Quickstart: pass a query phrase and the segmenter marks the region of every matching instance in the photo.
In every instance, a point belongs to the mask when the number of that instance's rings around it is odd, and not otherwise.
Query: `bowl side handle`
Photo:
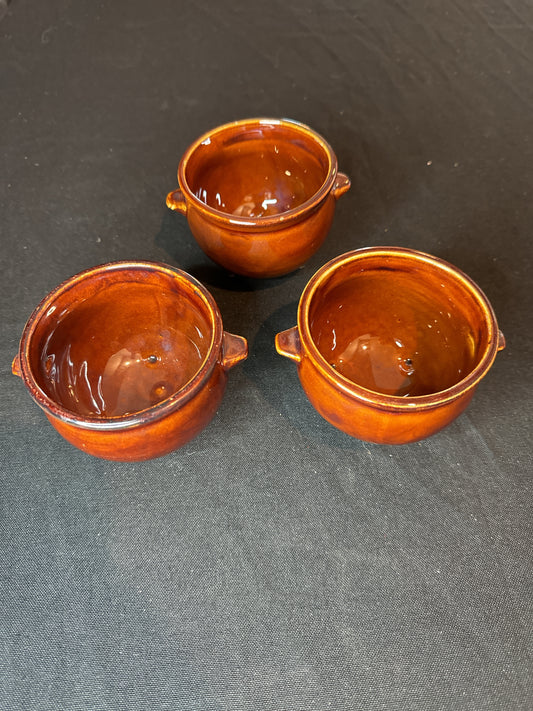
[[[12,374],[18,377],[22,377],[22,373],[21,369],[20,358],[18,354],[17,354],[13,360],[12,363]]]
[[[181,214],[186,215],[187,211],[187,205],[181,189],[179,188],[167,194],[166,200],[166,204],[169,209],[180,212]]]
[[[275,344],[276,350],[279,354],[296,362],[301,362],[302,358],[301,342],[298,331],[298,327],[296,326],[276,334],[275,339]]]
[[[498,343],[497,350],[499,351],[503,350],[506,346],[506,340],[504,335],[501,330],[498,330]]]
[[[248,345],[247,340],[243,337],[224,331],[223,336],[221,360],[224,369],[228,370],[243,360],[247,359],[248,353]]]
[[[333,196],[337,199],[349,190],[351,185],[351,181],[349,177],[345,174],[341,172],[338,172],[332,189]]]

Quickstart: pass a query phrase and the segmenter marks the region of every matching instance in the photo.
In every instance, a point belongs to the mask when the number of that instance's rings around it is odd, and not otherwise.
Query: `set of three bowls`
[[[37,306],[25,326],[13,368],[55,428],[72,444],[92,455],[112,460],[133,461],[161,456],[185,444],[207,426],[221,403],[229,369],[247,357],[247,339],[225,332],[219,310],[209,290],[189,274],[164,264],[137,261],[110,263],[84,271],[58,286]],[[392,247],[359,249],[337,257],[317,271],[305,288],[299,301],[297,326],[275,335],[276,351],[296,362],[301,385],[313,406],[328,422],[358,439],[385,444],[403,444],[425,438],[446,426],[462,412],[505,342],[488,299],[469,277],[451,265],[423,252]],[[330,229],[337,199],[351,187],[349,178],[338,171],[336,156],[327,142],[309,127],[290,120],[250,119],[219,126],[194,142],[181,159],[178,171],[179,188],[168,195],[167,206],[185,215],[193,235],[208,256],[233,273],[256,278],[274,277],[294,271],[317,251]]]

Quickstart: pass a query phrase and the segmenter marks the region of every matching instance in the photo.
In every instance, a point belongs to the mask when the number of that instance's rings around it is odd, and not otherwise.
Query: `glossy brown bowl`
[[[361,440],[385,444],[403,444],[428,437],[450,423],[467,407],[478,384],[488,371],[497,353],[505,344],[490,303],[480,289],[468,276],[444,261],[418,251],[389,247],[377,247],[350,252],[329,262],[310,279],[300,299],[297,326],[276,335],[277,352],[295,361],[302,386],[315,409],[334,426]]]
[[[192,144],[181,159],[178,170],[179,189],[168,194],[166,202],[169,208],[186,215],[191,231],[204,252],[217,263],[232,272],[250,277],[273,277],[291,272],[308,260],[322,244],[331,225],[337,198],[350,188],[350,179],[337,171],[337,159],[332,149],[324,139],[305,125],[289,120],[265,119],[247,119],[223,125],[203,135]]]
[[[222,399],[229,369],[247,356],[247,340],[223,331],[221,316],[213,298],[201,284],[185,272],[152,262],[117,262],[89,269],[71,278],[52,291],[36,308],[24,328],[18,354],[13,363],[13,372],[22,378],[32,397],[61,435],[78,448],[97,457],[122,461],[144,460],[163,455],[181,446],[199,433],[213,417]]]

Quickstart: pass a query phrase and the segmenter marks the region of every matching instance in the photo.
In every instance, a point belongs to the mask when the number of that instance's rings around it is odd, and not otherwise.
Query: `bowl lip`
[[[305,124],[295,120],[286,118],[274,118],[258,117],[237,120],[220,125],[206,132],[196,139],[187,149],[180,160],[178,168],[178,183],[186,199],[208,219],[238,229],[248,230],[252,228],[256,230],[268,230],[279,229],[290,223],[301,219],[314,209],[318,207],[331,191],[335,183],[338,170],[338,163],[336,155],[331,146],[320,134]],[[187,181],[186,172],[190,158],[201,145],[222,133],[260,127],[258,126],[287,127],[310,138],[321,147],[327,157],[328,163],[327,174],[320,188],[306,201],[287,211],[273,215],[254,218],[235,215],[215,209],[200,200],[191,189]]]
[[[424,252],[408,248],[381,246],[357,249],[338,256],[325,264],[313,275],[302,292],[298,308],[298,330],[303,348],[303,353],[308,355],[323,377],[332,384],[347,394],[367,404],[385,410],[394,411],[427,410],[452,402],[473,389],[490,369],[498,350],[498,327],[495,314],[488,299],[480,287],[467,275],[461,270],[444,260]],[[476,300],[483,312],[488,333],[487,345],[477,364],[468,375],[452,386],[441,391],[419,396],[403,396],[389,395],[368,389],[347,378],[331,367],[317,347],[312,337],[309,324],[309,310],[316,292],[330,275],[346,264],[370,257],[397,257],[436,267],[461,284]]]
[[[21,377],[35,402],[49,415],[65,423],[84,429],[103,431],[124,429],[144,425],[169,415],[194,397],[203,386],[211,374],[219,357],[223,340],[223,328],[222,319],[217,305],[212,295],[199,281],[185,271],[160,262],[132,260],[110,262],[86,269],[65,280],[45,296],[32,312],[24,328],[21,338],[18,353]],[[211,339],[206,356],[194,376],[181,388],[171,396],[152,406],[131,414],[110,417],[82,416],[64,407],[51,398],[38,384],[30,364],[30,352],[33,336],[42,318],[57,298],[87,279],[95,279],[102,275],[127,271],[131,273],[147,271],[164,274],[191,288],[193,294],[203,301],[210,319]]]

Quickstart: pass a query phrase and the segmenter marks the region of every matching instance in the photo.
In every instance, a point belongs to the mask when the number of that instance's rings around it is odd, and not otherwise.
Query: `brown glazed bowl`
[[[382,444],[403,444],[428,437],[450,423],[467,407],[478,384],[490,368],[497,353],[505,344],[490,303],[480,289],[468,276],[442,260],[414,250],[389,247],[379,247],[358,250],[338,257],[321,268],[309,281],[300,299],[297,326],[276,335],[277,352],[296,361],[301,384],[313,406],[330,424],[359,439]]]
[[[200,432],[213,417],[222,399],[229,369],[247,356],[247,340],[223,331],[221,316],[213,298],[199,282],[184,272],[161,264],[135,261],[110,263],[87,270],[69,279],[52,291],[36,308],[24,328],[18,354],[13,363],[13,372],[22,378],[32,397],[61,435],[79,449],[101,458],[122,461],[144,460],[163,455],[181,446]]]
[[[332,149],[324,139],[305,125],[289,120],[267,119],[247,119],[223,125],[203,135],[192,144],[181,159],[178,170],[179,189],[167,194],[167,207],[186,215],[191,231],[202,249],[213,260],[231,272],[252,277],[274,277],[291,272],[308,260],[322,244],[332,223],[336,200],[350,188],[350,179],[337,171],[337,159]]]

